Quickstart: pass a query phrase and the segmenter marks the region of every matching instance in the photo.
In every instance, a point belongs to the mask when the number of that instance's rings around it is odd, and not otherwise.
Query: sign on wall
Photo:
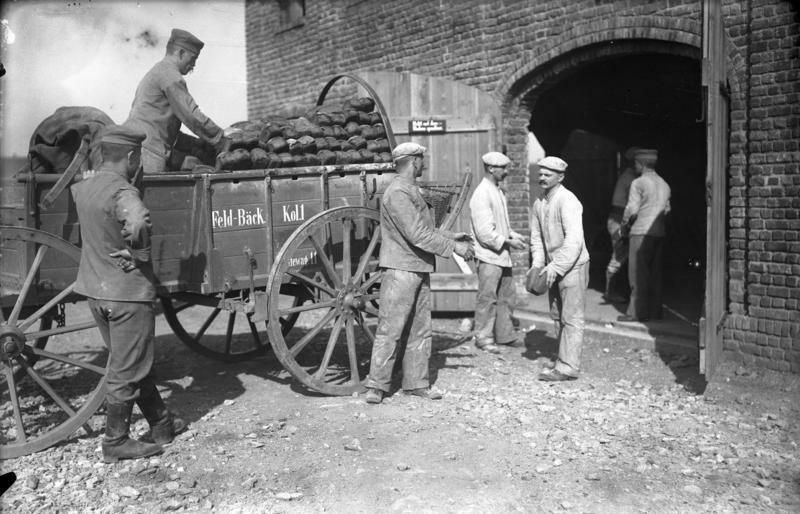
[[[423,134],[446,133],[446,120],[430,118],[428,119],[413,119],[409,120],[409,134]]]

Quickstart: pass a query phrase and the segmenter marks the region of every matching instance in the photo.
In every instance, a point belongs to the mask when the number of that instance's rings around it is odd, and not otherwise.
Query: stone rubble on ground
[[[677,512],[800,512],[800,466],[797,388],[767,405],[755,389],[728,399],[713,385],[702,395],[692,392],[687,384],[653,379],[654,373],[685,373],[697,361],[635,348],[621,349],[606,341],[592,349],[597,360],[620,359],[625,372],[615,377],[590,360],[586,376],[575,382],[551,385],[534,380],[544,358],[506,351],[502,360],[459,345],[439,354],[456,363],[469,362],[469,367],[439,369],[439,379],[450,393],[441,402],[425,403],[394,395],[381,405],[366,409],[360,396],[323,410],[319,404],[333,404],[332,398],[292,397],[283,404],[262,406],[265,398],[243,394],[195,409],[190,429],[179,437],[161,457],[104,465],[100,451],[101,433],[80,436],[40,452],[2,463],[18,474],[17,483],[0,498],[1,511],[23,514],[39,512],[133,513],[166,512],[248,512],[249,504],[268,512],[297,504],[299,512],[322,512],[326,495],[358,477],[390,472],[397,480],[380,499],[401,509],[425,504],[411,480],[434,484],[437,476],[457,473],[471,502],[475,484],[484,487],[485,469],[504,471],[503,484],[519,492],[542,486],[554,491],[582,487],[597,494],[613,489],[620,495],[637,495],[643,501],[674,505]],[[538,503],[523,504],[521,512],[599,512],[588,500],[560,497],[540,509]],[[430,446],[410,447],[405,455],[384,458],[387,441],[400,446],[407,440],[430,441]],[[731,378],[746,383],[756,376],[745,369],[735,369]],[[200,373],[181,398],[193,400]],[[442,511],[455,511],[465,499],[448,492],[454,504]],[[619,488],[628,483],[639,488],[628,493]],[[509,452],[496,452],[498,440]],[[642,512],[656,503],[642,503]],[[288,388],[282,382],[271,387]]]

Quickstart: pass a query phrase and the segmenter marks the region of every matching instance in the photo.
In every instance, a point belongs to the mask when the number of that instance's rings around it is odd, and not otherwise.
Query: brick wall
[[[647,44],[650,51],[678,53],[699,59],[702,26],[699,0],[574,0],[485,2],[477,0],[409,0],[394,2],[375,0],[306,0],[306,14],[302,25],[283,29],[277,0],[247,1],[246,12],[249,116],[254,118],[292,103],[310,106],[330,76],[362,70],[410,71],[459,81],[492,93],[504,107],[503,140],[514,163],[523,160],[526,130],[538,84],[559,72],[604,55],[633,53]],[[724,344],[729,356],[768,368],[800,372],[800,283],[800,78],[800,13],[791,0],[724,0],[731,106],[729,197],[729,314],[724,327]],[[527,173],[512,169],[510,204],[511,224],[524,229],[528,215]]]
[[[729,308],[730,314],[724,332],[725,349],[743,361],[774,369],[800,372],[800,282],[800,146],[800,15],[791,2],[751,1],[731,4],[726,11],[728,33],[738,52],[735,78],[738,82],[738,90],[732,101],[730,152]]]

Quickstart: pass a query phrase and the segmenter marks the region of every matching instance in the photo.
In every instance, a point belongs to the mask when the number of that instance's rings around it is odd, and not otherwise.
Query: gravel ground
[[[190,422],[190,429],[155,459],[102,464],[99,434],[77,436],[48,450],[2,463],[3,472],[14,471],[18,480],[0,499],[1,511],[18,513],[205,512],[243,513],[314,512],[475,512],[671,512],[800,512],[799,411],[800,377],[749,371],[727,363],[708,385],[698,374],[695,357],[655,350],[636,341],[605,334],[588,335],[584,351],[585,372],[578,381],[555,384],[538,383],[535,375],[551,362],[558,347],[548,326],[529,332],[524,347],[507,348],[498,356],[482,353],[469,344],[459,344],[458,320],[435,319],[435,351],[430,367],[436,387],[446,392],[442,401],[427,401],[395,393],[378,406],[365,405],[362,397],[327,397],[303,391],[271,356],[240,364],[224,364],[196,355],[179,343],[159,318],[157,364],[161,387],[170,406]],[[147,424],[137,417],[133,433],[143,434]],[[102,428],[103,415],[91,418],[93,428]]]

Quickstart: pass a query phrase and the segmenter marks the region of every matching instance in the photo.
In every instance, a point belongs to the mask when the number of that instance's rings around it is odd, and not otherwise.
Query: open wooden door
[[[706,191],[707,223],[706,278],[704,312],[699,325],[700,372],[710,379],[721,358],[723,346],[722,330],[726,314],[727,284],[727,244],[726,240],[727,226],[727,181],[729,138],[729,102],[727,85],[725,36],[721,4],[718,0],[703,0],[703,60],[702,81],[706,105],[707,147]]]
[[[500,109],[494,99],[487,93],[471,86],[440,78],[419,75],[407,72],[369,72],[358,73],[375,91],[382,102],[390,120],[397,142],[413,141],[428,148],[428,168],[422,180],[455,183],[461,182],[464,171],[473,174],[472,189],[483,179],[483,169],[480,158],[485,152],[502,149],[499,139]],[[431,276],[432,298],[432,309],[436,311],[474,311],[477,278],[473,273],[474,265],[449,259],[437,259],[436,273]],[[466,204],[453,228],[454,231],[470,232],[469,209]]]

